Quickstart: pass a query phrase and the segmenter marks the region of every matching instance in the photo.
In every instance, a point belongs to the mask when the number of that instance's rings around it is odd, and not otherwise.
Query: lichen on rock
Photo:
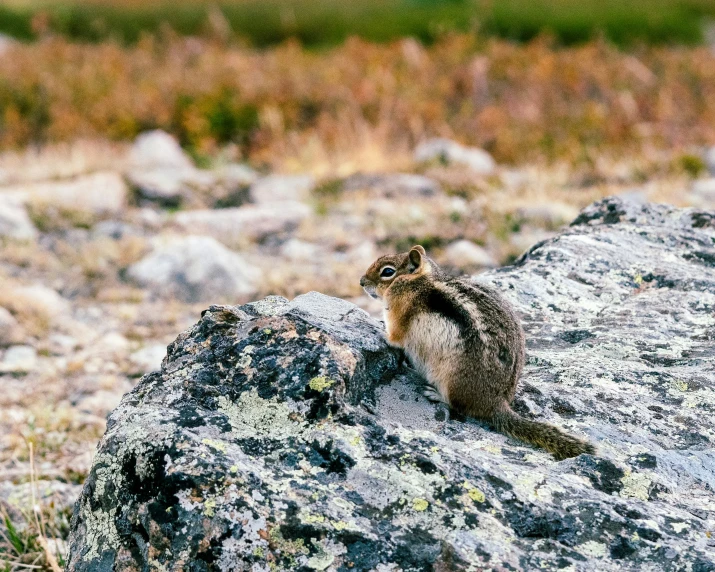
[[[710,213],[608,199],[585,209],[567,231],[531,249],[512,266],[479,277],[507,294],[522,316],[528,340],[528,362],[514,406],[523,415],[549,421],[596,442],[599,454],[556,462],[548,455],[456,415],[447,421],[421,395],[411,371],[401,367],[399,353],[385,343],[381,325],[352,304],[312,292],[290,301],[275,296],[239,307],[213,306],[171,345],[160,371],[146,375],[113,413],[73,516],[69,570],[355,570],[628,570],[702,572],[714,569],[715,534],[715,314],[715,217]]]

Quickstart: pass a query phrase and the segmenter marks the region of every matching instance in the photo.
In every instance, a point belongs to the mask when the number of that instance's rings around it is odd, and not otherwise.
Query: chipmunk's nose
[[[360,280],[360,285],[361,287],[365,287],[367,279],[368,278],[364,275],[363,275]]]

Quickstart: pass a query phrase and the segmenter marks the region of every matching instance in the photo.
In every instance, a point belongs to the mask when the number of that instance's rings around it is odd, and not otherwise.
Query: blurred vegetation
[[[382,42],[408,36],[430,43],[447,32],[471,32],[527,42],[546,31],[562,44],[585,42],[600,35],[619,45],[629,45],[635,42],[698,44],[703,38],[703,24],[706,18],[715,16],[715,0],[356,0],[352,2],[339,2],[332,0],[251,0],[225,1],[193,0],[180,2],[169,0],[6,0],[0,8],[0,31],[28,41],[51,32],[76,41],[98,42],[111,38],[125,44],[136,43],[144,33],[156,34],[167,26],[180,35],[201,35],[218,32],[242,38],[255,46],[272,45],[294,37],[307,46],[336,45],[354,34],[366,40]]]
[[[73,43],[58,37],[17,47],[0,59],[0,148],[89,137],[128,140],[147,129],[160,128],[174,133],[195,156],[211,156],[227,145],[257,165],[311,164],[311,159],[355,153],[371,146],[371,157],[392,156],[397,149],[408,150],[428,136],[450,137],[486,149],[502,162],[566,160],[587,166],[600,153],[640,152],[646,149],[687,150],[691,145],[715,144],[715,55],[708,47],[644,46],[626,52],[601,39],[570,47],[558,47],[546,36],[523,45],[472,34],[446,35],[428,47],[410,38],[382,45],[355,39],[321,51],[305,50],[295,41],[260,50],[209,39],[187,39],[168,32],[162,38],[146,37],[134,45]],[[699,166],[686,159],[682,168],[693,173]]]

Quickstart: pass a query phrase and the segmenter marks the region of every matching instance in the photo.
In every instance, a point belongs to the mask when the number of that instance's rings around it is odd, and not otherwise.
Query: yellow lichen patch
[[[594,541],[589,541],[577,546],[583,554],[588,556],[597,557],[602,557],[606,555],[607,551],[607,547],[605,544]]]
[[[227,453],[227,447],[226,443],[206,438],[202,440],[202,443],[211,447],[223,453]]]
[[[209,499],[204,502],[204,509],[203,514],[206,516],[210,517],[214,516],[215,513],[216,501],[215,499]]]
[[[620,493],[621,497],[631,497],[640,499],[646,501],[648,500],[648,492],[652,481],[647,475],[640,473],[636,473],[628,472],[621,480],[624,486]]]
[[[419,511],[424,511],[428,508],[429,504],[425,499],[419,498],[415,498],[412,502],[413,508],[414,510]]]
[[[324,516],[320,515],[306,514],[306,515],[302,517],[303,522],[309,524],[317,523],[321,523],[325,521],[326,520]]]
[[[326,389],[334,385],[335,381],[325,376],[319,376],[311,379],[309,383],[309,387],[314,391],[321,392]]]
[[[236,465],[232,465],[229,470],[230,470],[230,472],[234,474],[238,472],[238,466]]]
[[[680,379],[675,379],[672,383],[673,386],[677,391],[684,392],[688,391],[689,387],[687,383],[684,381]]]
[[[332,523],[332,524],[335,529],[335,530],[340,531],[347,529],[349,526],[349,524],[341,520],[340,521],[336,521]]]
[[[483,492],[479,489],[467,481],[462,482],[462,487],[467,490],[468,495],[472,501],[481,503],[485,501],[485,496]]]

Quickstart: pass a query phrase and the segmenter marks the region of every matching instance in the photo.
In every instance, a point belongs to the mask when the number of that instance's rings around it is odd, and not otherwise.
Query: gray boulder
[[[715,213],[607,200],[588,207],[564,233],[530,249],[515,265],[480,276],[506,294],[521,313],[528,338],[528,363],[515,405],[523,415],[553,422],[598,444],[599,454],[555,462],[550,456],[457,415],[445,421],[445,411],[421,399],[412,372],[398,367],[398,354],[383,342],[381,326],[349,303],[314,293],[293,300],[270,298],[240,307],[211,306],[196,325],[170,344],[161,371],[146,375],[113,413],[74,512],[68,570],[184,569],[189,570],[505,570],[712,571],[715,542],[706,532],[715,529],[715,366],[715,271]]]
[[[130,152],[129,161],[132,168],[141,170],[164,169],[174,169],[183,170],[193,168],[193,163],[173,136],[161,130],[152,130],[140,134],[136,139]]]
[[[489,153],[481,149],[473,147],[466,147],[452,140],[440,138],[426,140],[416,148],[414,154],[414,160],[421,163],[438,161],[448,164],[459,164],[467,167],[477,174],[484,175],[492,174],[496,168],[496,163]]]
[[[248,263],[238,254],[228,249],[211,237],[201,236],[189,236],[182,238],[160,239],[151,253],[128,269],[128,276],[140,285],[151,289],[157,296],[168,297],[175,297],[187,302],[244,298],[257,292],[261,277],[261,270]]]

